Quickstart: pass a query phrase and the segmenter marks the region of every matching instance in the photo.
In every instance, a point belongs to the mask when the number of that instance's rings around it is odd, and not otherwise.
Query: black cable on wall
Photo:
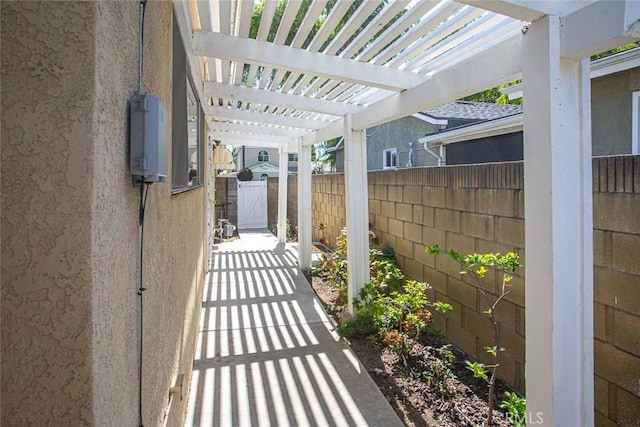
[[[137,293],[139,300],[139,316],[140,326],[139,332],[138,377],[138,420],[139,427],[144,427],[143,420],[143,355],[144,333],[143,322],[144,318],[143,313],[143,293],[146,289],[144,286],[143,265],[144,255],[144,222],[149,183],[144,182],[144,178],[141,176],[140,188],[139,211],[139,216],[138,220],[139,226],[139,281]],[[144,43],[144,18],[147,0],[140,0],[140,7],[139,36],[139,76],[137,93],[141,93],[142,89],[143,79]]]

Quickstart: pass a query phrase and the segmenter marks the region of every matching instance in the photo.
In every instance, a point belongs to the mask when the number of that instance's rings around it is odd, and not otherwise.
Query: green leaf
[[[425,248],[425,252],[429,253],[428,254],[436,256],[441,254],[442,251],[439,245],[435,244],[437,245],[428,246]]]
[[[476,270],[476,274],[480,277],[484,277],[484,275],[489,271],[483,266],[480,267],[480,268]]]
[[[495,346],[485,346],[484,349],[486,352],[494,356],[495,357],[497,357],[497,347]]]
[[[473,363],[466,359],[465,364],[467,365],[466,368],[470,370],[473,374],[475,378],[480,378],[486,380],[484,381],[488,381],[488,377],[486,371],[484,367],[484,364],[477,362],[473,362]]]
[[[453,307],[451,304],[438,301],[434,303],[434,307],[436,311],[443,313],[445,313],[453,309]]]

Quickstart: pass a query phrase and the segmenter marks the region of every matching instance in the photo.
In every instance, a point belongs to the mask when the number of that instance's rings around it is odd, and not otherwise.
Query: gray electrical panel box
[[[168,161],[168,146],[167,142],[168,124],[168,118],[167,111],[158,98],[149,94],[136,94],[131,98],[130,115],[130,168],[131,174],[145,182],[165,182],[167,177]]]

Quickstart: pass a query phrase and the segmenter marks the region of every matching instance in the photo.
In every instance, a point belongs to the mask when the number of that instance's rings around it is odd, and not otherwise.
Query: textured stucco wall
[[[622,154],[631,154],[632,115],[632,92],[640,90],[640,68],[636,68],[592,80],[592,144],[594,156]]]
[[[138,265],[138,189],[133,187],[128,170],[128,100],[137,87],[139,1],[118,2],[2,2],[2,206],[2,425],[138,425],[138,356],[139,328]],[[173,196],[170,185],[157,183],[149,187],[144,238],[144,325],[143,424],[181,426],[187,402],[205,271],[205,186]],[[147,4],[145,38],[145,75],[143,89],[159,97],[171,113],[172,59],[172,2],[152,1]],[[184,401],[169,401],[169,388],[179,374],[184,374]]]
[[[383,168],[383,150],[390,148],[397,148],[398,154],[398,167],[401,168],[405,167],[409,158],[409,143],[414,142],[413,166],[433,166],[437,165],[437,160],[426,152],[421,144],[417,142],[419,138],[438,131],[438,127],[424,121],[411,116],[408,116],[403,118],[386,123],[374,128],[367,129],[367,170],[379,170]]]
[[[413,166],[437,166],[437,159],[425,151],[422,144],[417,142],[420,138],[438,131],[439,127],[411,116],[407,116],[381,125],[376,127],[367,129],[367,170],[383,170],[383,150],[391,148],[397,148],[398,156],[398,168],[405,168],[409,159],[409,143],[413,141]],[[336,173],[344,172],[344,149],[339,149],[336,154]]]
[[[88,2],[6,2],[1,2],[2,80],[2,387],[2,425],[90,425],[93,421],[91,394],[92,381],[91,368],[92,327],[91,314],[92,248],[91,244],[93,149],[94,70],[93,63],[96,53],[93,37],[97,4]]]
[[[95,416],[97,425],[134,425],[137,421],[137,389],[139,308],[138,285],[138,212],[139,190],[132,186],[128,168],[128,99],[138,86],[138,2],[100,2],[96,38],[99,55],[96,62],[97,71],[96,96],[101,102],[95,111],[96,135],[94,166],[93,267],[94,378]],[[187,383],[190,377],[205,264],[204,239],[204,187],[172,196],[169,183],[157,183],[149,186],[144,234],[144,309],[143,422],[147,425],[159,425],[168,417],[168,425],[180,425],[186,401],[169,404],[168,391],[177,375],[184,374]],[[145,15],[144,78],[142,90],[159,97],[170,113],[172,78],[172,2],[148,2]]]

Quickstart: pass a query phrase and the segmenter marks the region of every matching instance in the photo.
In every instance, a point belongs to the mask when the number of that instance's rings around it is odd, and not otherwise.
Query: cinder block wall
[[[611,422],[626,426],[639,425],[640,415],[640,156],[596,157],[593,164],[594,210],[594,307],[596,424],[607,425]]]
[[[483,346],[490,344],[490,325],[482,313],[488,306],[477,286],[468,276],[459,274],[459,266],[445,257],[433,258],[424,252],[425,246],[435,244],[464,253],[517,251],[524,261],[524,196],[523,163],[509,163],[408,169],[392,171],[375,171],[368,174],[369,220],[382,245],[394,246],[399,263],[406,275],[433,285],[430,297],[451,303],[455,309],[445,316],[435,315],[435,323],[452,343],[474,358],[488,362]],[[594,225],[596,418],[604,425],[609,422],[633,426],[640,417],[640,187],[640,156],[594,158]],[[525,318],[524,283],[524,266],[512,281],[511,292],[501,304],[498,313],[506,356],[501,363],[501,376],[512,388],[524,393]],[[344,175],[315,175],[312,182],[314,238],[320,221],[328,224],[327,237],[332,243],[345,223]],[[495,294],[499,282],[493,280],[489,289]]]
[[[268,225],[269,229],[273,229],[277,225],[279,182],[279,177],[269,177],[267,180],[267,188],[268,194],[267,198],[268,208]],[[298,220],[297,213],[297,176],[288,176],[287,191],[287,217],[294,228],[297,227]]]
[[[432,299],[450,303],[455,308],[444,316],[435,316],[435,325],[458,347],[473,358],[489,363],[484,347],[492,344],[492,334],[489,321],[481,313],[489,308],[489,303],[479,290],[479,286],[487,286],[492,300],[499,286],[492,275],[479,285],[469,275],[460,275],[460,266],[445,256],[435,257],[427,255],[424,250],[427,245],[437,244],[447,250],[453,249],[461,253],[514,251],[523,255],[524,241],[524,206],[523,169],[521,163],[494,164],[453,167],[408,169],[389,172],[381,171],[369,173],[369,192],[370,221],[382,244],[394,247],[399,264],[407,276],[429,283],[433,288],[431,294]],[[500,368],[502,378],[518,390],[524,390],[524,271],[519,271],[513,281],[512,290],[496,311],[501,320],[501,335],[506,352]]]
[[[312,176],[312,211],[313,221],[312,240],[319,241],[323,236],[323,232],[319,230],[320,223],[326,224],[328,228],[324,231],[324,235],[332,246],[346,223],[344,174],[324,174]]]

